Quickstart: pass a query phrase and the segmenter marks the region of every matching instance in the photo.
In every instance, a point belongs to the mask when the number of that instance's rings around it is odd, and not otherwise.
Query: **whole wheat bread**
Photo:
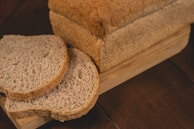
[[[0,92],[4,93],[11,98],[14,99],[22,100],[34,98],[42,95],[54,88],[63,79],[66,72],[68,68],[68,58],[66,45],[64,43],[61,39],[53,35],[26,36],[16,35],[5,35],[0,41]]]
[[[95,0],[95,2],[88,0],[84,1],[66,0],[49,0],[50,18],[54,34],[59,36],[65,41],[75,47],[85,52],[92,57],[101,72],[103,72],[113,67],[139,53],[145,50],[158,42],[166,38],[174,33],[183,27],[187,24],[194,22],[194,0],[143,0],[139,1],[129,0],[117,0],[113,1],[109,0]]]
[[[82,0],[76,1],[78,0],[49,0],[48,3],[49,8],[55,12],[69,19],[69,20],[78,24],[90,31],[90,32],[98,37],[104,38],[103,37],[104,35],[109,34],[123,27],[139,18],[143,17],[149,14],[159,10],[167,5],[171,4],[172,3],[177,0],[113,0]]]
[[[33,99],[24,101],[12,100],[7,97],[6,100],[5,104],[5,108],[9,114],[16,118],[18,117],[22,117],[34,115],[46,116],[50,116],[55,119],[62,121],[77,118],[87,113],[94,105],[95,104],[98,97],[99,85],[99,79],[97,69],[96,67],[90,58],[84,53],[75,48],[69,50],[70,62],[69,70],[68,71],[61,83],[54,89],[50,92],[46,94],[43,96]]]

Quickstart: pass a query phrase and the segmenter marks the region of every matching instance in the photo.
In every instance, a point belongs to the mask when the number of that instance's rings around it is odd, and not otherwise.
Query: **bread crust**
[[[81,109],[71,112],[56,112],[52,110],[46,109],[31,109],[19,111],[19,110],[15,112],[9,112],[10,115],[15,118],[20,118],[32,116],[36,116],[49,117],[53,118],[62,122],[69,120],[76,119],[82,117],[82,116],[87,114],[95,105],[97,100],[98,100],[99,94],[99,77],[97,78],[98,82],[96,84],[94,92],[95,94],[91,97],[89,101],[83,105]],[[6,103],[6,99],[5,97],[1,97],[0,100],[2,99],[3,104]]]
[[[46,105],[45,104],[42,108],[40,104],[39,106],[41,107],[33,106],[27,106],[28,104],[32,104],[32,101],[36,101],[36,98],[32,100],[26,101],[22,101],[12,100],[7,97],[6,100],[5,104],[5,108],[10,115],[16,118],[20,118],[30,116],[34,116],[34,115],[51,117],[55,119],[63,122],[64,121],[73,119],[78,118],[84,115],[90,111],[95,104],[98,98],[99,94],[100,84],[98,72],[95,65],[89,57],[85,58],[86,56],[82,51],[82,55],[84,54],[83,58],[80,60],[84,61],[79,63],[83,63],[88,66],[86,67],[92,71],[92,75],[90,75],[90,78],[92,78],[93,83],[88,83],[88,78],[84,74],[83,79],[84,83],[79,86],[83,87],[87,85],[85,84],[95,84],[93,85],[88,85],[88,87],[93,87],[89,90],[85,91],[85,90],[89,88],[84,88],[84,93],[89,92],[86,94],[78,94],[79,92],[76,93],[76,90],[79,85],[78,83],[78,85],[74,84],[71,81],[70,83],[66,82],[67,81],[72,78],[77,78],[78,81],[80,78],[78,73],[79,71],[76,71],[76,74],[71,74],[71,72],[73,72],[74,66],[75,64],[80,71],[80,68],[80,67],[82,68],[82,72],[86,70],[82,66],[82,64],[74,63],[73,66],[70,62],[70,65],[72,65],[71,69],[72,71],[69,71],[70,75],[66,78],[69,79],[63,82],[62,81],[60,88],[59,87],[52,91],[50,92],[55,92],[54,94],[56,95],[60,93],[64,94],[64,90],[66,90],[68,84],[74,85],[71,92],[75,92],[80,98],[83,95],[88,95],[87,100],[85,100],[80,106],[78,102],[73,106],[77,105],[79,106],[72,109],[70,109],[64,110],[66,109],[60,109],[60,106],[56,109]],[[10,111],[9,107],[14,103],[13,107],[21,107],[20,103],[25,103],[26,108],[22,106],[22,108],[16,108],[16,110],[12,109]],[[39,97],[37,101],[41,103],[43,103],[46,101],[50,101],[48,100],[42,101],[42,97]],[[77,49],[73,48],[72,49],[68,51],[73,52],[72,50],[79,52]],[[53,99],[52,94],[48,93],[47,99],[49,99],[49,95]],[[79,58],[79,55],[73,54],[77,57],[73,57],[75,58]],[[54,101],[57,102],[52,104],[56,105],[58,101]],[[63,96],[59,98],[62,101]],[[62,92],[56,92],[56,90],[60,91]],[[78,100],[80,101],[84,101],[82,99]],[[75,82],[75,79],[71,80]],[[63,107],[67,105],[61,105]],[[73,101],[78,101],[74,99]],[[70,104],[67,108],[71,106]],[[66,101],[70,101],[69,99]],[[17,105],[19,102],[19,106]]]
[[[54,34],[60,37],[68,44],[83,51],[92,57],[92,58],[99,67],[100,63],[100,56],[99,58],[100,53],[100,49],[104,42],[103,43],[103,39],[98,38],[94,35],[92,35],[90,31],[77,24],[73,22],[61,15],[56,13],[51,10],[49,13],[50,19],[50,21],[52,25]],[[81,46],[83,47],[80,47]]]
[[[64,64],[62,68],[58,74],[52,78],[52,80],[47,81],[47,83],[46,84],[41,86],[37,89],[29,92],[21,93],[9,91],[8,92],[5,88],[5,92],[8,97],[12,99],[22,100],[26,100],[35,98],[43,95],[48,92],[54,88],[60,83],[67,71],[69,66],[68,56],[66,54]]]
[[[61,15],[51,10],[50,13],[50,18],[54,33],[62,38],[64,41],[68,41],[71,45],[76,47],[80,49],[85,52],[92,57],[98,67],[100,72],[103,72],[115,66],[129,58],[139,53],[160,41],[171,35],[184,26],[193,22],[194,20],[194,4],[193,0],[179,0],[170,5],[169,5],[158,11],[144,17],[138,19],[122,28],[115,31],[110,34],[105,35],[103,38],[99,38],[93,35],[89,30]],[[98,47],[94,45],[98,42],[96,41],[101,41]],[[85,47],[89,45],[91,47]],[[70,30],[72,31],[65,31]]]
[[[32,90],[20,92],[15,91],[10,88],[8,89],[4,88],[6,84],[0,84],[0,92],[5,94],[7,96],[12,99],[21,100],[26,100],[38,97],[39,96],[41,96],[48,92],[52,89],[54,88],[60,83],[67,71],[69,66],[69,59],[67,51],[67,48],[63,40],[61,39],[57,37],[57,38],[61,43],[61,45],[64,49],[63,57],[63,61],[61,67],[57,73],[50,79],[52,80],[47,80],[47,82],[42,85],[39,85],[38,88]],[[25,38],[25,36],[22,37]],[[42,36],[44,36],[43,34]]]
[[[78,0],[49,0],[48,3],[49,8],[55,12],[64,16],[70,20],[82,26],[90,31],[90,32],[98,37],[102,37],[107,34],[109,34],[118,29],[132,22],[141,17],[143,17],[158,10],[159,10],[165,6],[177,1],[178,0]]]

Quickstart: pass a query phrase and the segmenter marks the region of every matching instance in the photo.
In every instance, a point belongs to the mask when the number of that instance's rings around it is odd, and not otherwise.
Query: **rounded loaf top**
[[[104,35],[109,34],[114,31],[130,23],[139,18],[154,12],[178,0],[49,0],[48,2],[49,8],[55,12],[60,14],[64,16],[70,20],[87,29],[93,34],[99,37],[103,37]]]

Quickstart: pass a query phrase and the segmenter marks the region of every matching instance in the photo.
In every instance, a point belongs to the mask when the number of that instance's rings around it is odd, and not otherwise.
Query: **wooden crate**
[[[100,90],[100,94],[102,94],[111,89],[115,87],[129,79],[156,65],[161,62],[165,60],[178,53],[184,49],[188,42],[189,37],[190,33],[190,26],[188,25],[183,28],[167,38],[157,43],[149,48],[129,59],[115,67],[103,73],[100,73],[100,84],[101,88]],[[11,117],[7,112],[7,114],[10,119],[18,129],[25,129],[36,128],[41,126],[52,120],[51,118],[45,117],[33,116],[35,117],[28,117],[20,119],[18,119]],[[4,109],[3,107],[3,103],[1,103],[2,108]],[[2,97],[0,100],[2,101],[3,99]]]

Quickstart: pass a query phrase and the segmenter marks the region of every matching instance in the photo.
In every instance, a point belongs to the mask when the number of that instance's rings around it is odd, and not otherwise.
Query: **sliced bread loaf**
[[[11,98],[14,99],[22,100],[34,98],[40,96],[54,88],[63,79],[66,72],[68,68],[68,58],[66,45],[64,43],[61,39],[53,35],[26,36],[14,35],[5,35],[0,41],[0,92],[4,93]]]
[[[5,104],[5,108],[9,114],[16,118],[18,117],[22,117],[35,115],[44,116],[50,116],[55,119],[62,121],[78,118],[83,115],[87,113],[94,105],[95,104],[98,97],[99,85],[99,78],[96,66],[94,64],[90,58],[84,53],[74,48],[69,50],[70,62],[69,70],[68,71],[61,83],[54,89],[49,92],[43,96],[33,99],[24,101],[12,100],[7,97],[6,100]]]
[[[74,0],[48,0],[48,4],[49,8],[58,14],[60,14],[70,20],[68,21],[74,22],[79,25],[88,30],[93,34],[91,35],[95,35],[98,37],[103,38],[103,36],[107,34],[111,34],[112,32],[125,26],[130,23],[134,22],[137,19],[159,10],[177,0],[135,0],[137,1],[131,0],[83,0],[78,0],[80,1]]]
[[[133,0],[93,0],[95,1],[87,0],[82,1],[70,0],[49,0],[50,15],[50,19],[53,30],[54,33],[62,38],[66,42],[70,44],[74,47],[78,48],[86,53],[91,57],[92,57],[98,67],[100,72],[103,72],[110,69],[128,59],[156,44],[160,41],[168,37],[176,32],[186,25],[194,22],[194,0]]]

